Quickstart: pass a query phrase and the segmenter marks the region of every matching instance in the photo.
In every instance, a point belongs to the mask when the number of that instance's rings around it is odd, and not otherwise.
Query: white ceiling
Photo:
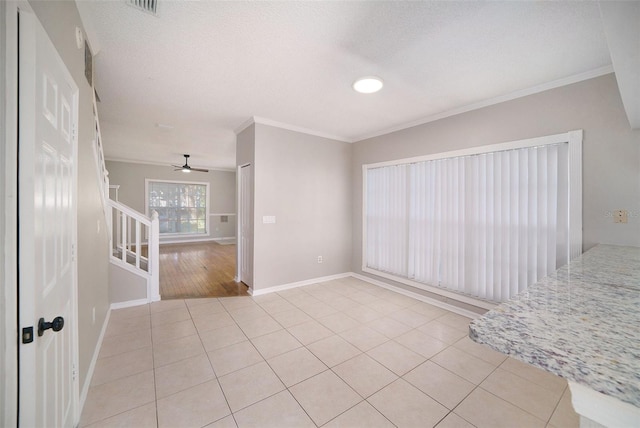
[[[101,101],[99,108],[106,158],[180,164],[182,153],[190,153],[193,166],[231,168],[235,166],[235,130],[253,116],[345,141],[355,141],[462,110],[552,86],[611,71],[611,61],[597,2],[267,2],[159,1],[157,17],[139,11],[120,1],[77,1],[95,56],[96,85]],[[350,88],[353,80],[364,75],[379,75],[386,84],[380,93],[369,95],[358,94]],[[174,127],[170,129],[156,127],[158,123]]]

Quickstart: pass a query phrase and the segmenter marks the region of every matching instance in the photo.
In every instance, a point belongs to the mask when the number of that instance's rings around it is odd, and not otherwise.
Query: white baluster
[[[157,211],[153,211],[148,244],[149,245],[148,250],[149,251],[148,258],[148,271],[151,275],[151,289],[148,294],[153,302],[154,301],[160,300],[159,285],[159,223]]]
[[[136,261],[135,259],[136,268],[140,268],[141,245],[140,241],[141,235],[141,226],[140,222],[136,220],[135,225],[135,237],[136,241],[135,245],[135,249]]]
[[[127,235],[127,229],[128,217],[125,213],[121,213],[122,219],[122,229],[121,242],[122,246],[121,251],[122,251],[121,256],[122,261],[126,263],[127,261],[127,243],[126,239]]]

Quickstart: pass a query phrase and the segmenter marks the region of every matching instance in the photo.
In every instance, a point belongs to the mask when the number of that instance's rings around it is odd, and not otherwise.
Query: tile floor
[[[578,427],[578,418],[572,409],[566,381],[472,342],[467,336],[467,318],[353,278],[347,278],[256,297],[233,297],[214,299],[170,300],[112,312],[81,419],[81,426],[178,427],[440,427]]]

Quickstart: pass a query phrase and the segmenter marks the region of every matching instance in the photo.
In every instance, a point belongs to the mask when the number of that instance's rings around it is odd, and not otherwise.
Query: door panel
[[[73,254],[75,242],[76,142],[78,89],[43,28],[32,13],[21,11],[19,38],[19,191],[19,315],[21,328],[34,326],[34,341],[20,346],[20,389],[19,420],[21,426],[44,426],[68,427],[77,424],[78,382],[74,375],[77,359],[76,290],[76,266]],[[49,323],[57,316],[64,317],[64,327],[58,332],[48,329],[39,337],[38,324],[40,317]]]
[[[241,225],[240,229],[241,233],[240,239],[241,247],[241,281],[251,288],[253,287],[253,277],[252,242],[251,219],[252,215],[252,165],[241,166],[240,188],[241,208]]]

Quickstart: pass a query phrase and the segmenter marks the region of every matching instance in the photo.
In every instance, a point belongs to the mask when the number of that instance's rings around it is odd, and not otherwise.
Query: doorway
[[[253,171],[251,163],[238,167],[237,178],[238,176],[238,230],[237,234],[238,238],[236,280],[247,285],[251,293],[253,289],[253,188]]]
[[[164,244],[160,246],[160,293],[163,299],[217,297],[248,296],[247,288],[244,284],[235,282],[234,276],[236,267],[236,245],[232,243],[222,245],[222,244],[215,242],[197,242],[178,244]]]

